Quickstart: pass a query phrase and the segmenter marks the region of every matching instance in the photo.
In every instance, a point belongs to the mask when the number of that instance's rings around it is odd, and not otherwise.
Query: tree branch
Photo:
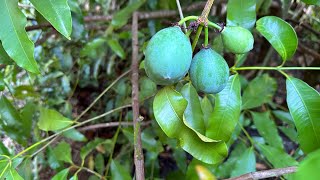
[[[103,128],[116,127],[120,125],[120,122],[109,122],[107,123],[103,123],[91,125],[79,128],[79,129],[76,130],[81,131],[83,131],[81,132],[85,131],[98,129]],[[132,122],[121,122],[121,126],[132,126],[135,124]],[[146,126],[151,124],[151,121],[146,121],[148,122],[143,122],[142,121],[141,126]]]
[[[288,174],[296,172],[297,167],[295,166],[291,167],[290,167],[275,169],[267,170],[254,172],[248,173],[240,176],[227,179],[224,180],[242,180],[257,179],[261,179],[273,177],[281,176],[285,174]]]
[[[131,74],[132,92],[132,109],[133,113],[134,133],[134,155],[135,171],[136,179],[139,180],[143,180],[145,179],[144,172],[144,158],[142,149],[141,134],[140,124],[141,120],[139,112],[139,65],[138,52],[139,48],[138,35],[138,17],[139,13],[134,11],[133,15],[132,24],[132,61],[131,68],[132,76]]]

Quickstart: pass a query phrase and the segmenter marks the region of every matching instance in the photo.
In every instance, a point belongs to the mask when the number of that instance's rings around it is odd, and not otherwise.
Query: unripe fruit
[[[222,56],[213,50],[208,48],[208,49],[204,48],[197,53],[193,58],[189,73],[192,83],[197,90],[209,94],[214,94],[218,93],[223,90],[226,86],[228,81],[229,75],[229,69],[228,65]]]
[[[177,82],[183,78],[189,70],[192,58],[192,48],[189,40],[187,36],[181,31],[180,27],[175,26],[163,29],[158,32],[152,37],[147,46],[145,53],[145,69],[148,77],[152,80],[157,84],[162,85],[169,85]]]
[[[238,26],[225,26],[221,33],[222,37],[222,40],[225,48],[231,52],[235,54],[243,54],[249,51],[254,48],[253,47],[254,39],[252,33],[248,30],[242,27]]]

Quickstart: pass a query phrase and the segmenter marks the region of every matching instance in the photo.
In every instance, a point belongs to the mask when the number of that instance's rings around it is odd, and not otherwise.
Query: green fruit
[[[218,93],[223,90],[226,86],[228,81],[229,75],[229,69],[228,65],[222,56],[213,50],[208,48],[207,50],[206,48],[199,51],[193,58],[189,73],[192,83],[197,90],[209,94],[214,94]]]
[[[145,69],[148,77],[152,80],[157,84],[162,85],[169,85],[177,82],[183,78],[189,70],[192,58],[192,48],[189,40],[187,36],[181,31],[180,27],[172,27],[166,28],[158,32],[153,36],[149,42],[145,52]]]
[[[222,37],[222,40],[225,48],[231,52],[237,54],[243,54],[249,51],[254,48],[253,47],[254,39],[252,33],[248,30],[239,26],[225,26],[221,33]]]

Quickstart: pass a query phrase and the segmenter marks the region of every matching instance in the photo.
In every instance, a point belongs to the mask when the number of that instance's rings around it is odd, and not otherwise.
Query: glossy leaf
[[[277,88],[277,84],[275,79],[266,74],[257,77],[250,82],[245,90],[244,90],[242,98],[242,109],[249,109],[261,106],[263,104],[272,101],[272,97],[273,97]]]
[[[12,60],[11,59],[7,53],[4,49],[0,40],[0,64],[12,65],[10,64],[12,64]]]
[[[40,108],[40,115],[39,119],[38,126],[41,130],[48,131],[53,131],[62,129],[69,126],[70,125],[74,123],[69,119],[63,116],[63,115],[56,111],[52,109],[42,108]]]
[[[1,0],[0,5],[1,12],[0,10],[1,24],[6,28],[0,28],[0,38],[3,47],[7,53],[17,64],[19,66],[31,72],[36,73],[40,72],[37,66],[37,64],[34,58],[34,46],[33,42],[29,39],[27,34],[25,30],[25,26],[27,22],[26,18],[23,14],[19,9],[17,3],[18,5],[18,0]]]
[[[234,168],[231,174],[231,177],[240,176],[240,175],[256,171],[256,160],[253,147],[249,148],[248,148],[244,151],[242,153],[238,158],[238,159],[235,164]]]
[[[224,89],[216,95],[215,100],[215,105],[214,110],[209,119],[208,123],[208,127],[206,132],[206,136],[212,139],[225,141],[226,142],[229,140],[238,122],[240,116],[241,106],[241,90],[240,83],[238,75],[234,75],[229,77],[229,81]]]
[[[296,78],[290,77],[286,80],[287,96],[287,101],[290,112],[294,120],[298,133],[298,138],[301,148],[305,153],[309,153],[315,150],[320,148],[320,120],[319,122],[320,116],[320,94],[306,83]]]
[[[294,54],[296,50],[298,45],[298,41],[296,33],[291,25],[285,21],[278,17],[272,16],[266,16],[264,17],[259,19],[256,24],[256,28],[269,42],[273,47],[280,55],[282,57],[283,61],[285,61],[291,58]]]
[[[120,44],[119,41],[113,38],[111,38],[107,40],[107,43],[114,53],[118,55],[121,59],[125,59],[126,58],[126,54],[124,50]]]
[[[300,164],[298,168],[296,174],[295,172],[293,180],[306,180],[304,179],[313,180],[318,180],[319,178],[320,160],[320,149],[309,154]]]
[[[128,171],[122,166],[121,165],[120,163],[114,160],[112,160],[111,163],[111,180],[120,180],[118,179],[125,180],[130,180],[132,179]]]
[[[228,0],[227,9],[227,26],[240,26],[249,30],[253,28],[255,24],[256,18],[256,0]]]
[[[209,164],[214,164],[219,162],[223,160],[227,155],[227,148],[225,142],[206,142],[202,141],[196,133],[186,126],[183,122],[183,113],[187,106],[187,100],[183,98],[181,94],[170,87],[165,87],[158,92],[154,100],[153,105],[153,109],[156,120],[160,126],[167,136],[178,139],[181,147],[197,159]]]
[[[72,161],[71,152],[71,148],[69,144],[64,141],[60,142],[53,150],[53,152],[57,158],[57,160],[58,160],[70,163],[70,164],[74,163]]]
[[[21,116],[22,122],[24,129],[26,137],[29,138],[31,135],[33,119],[33,117],[37,109],[37,106],[34,104],[30,102],[28,102],[23,108],[21,112]]]
[[[181,92],[182,96],[186,99],[188,103],[186,108],[184,112],[184,116],[186,120],[186,125],[190,128],[197,132],[198,132],[203,135],[205,134],[205,126],[203,118],[203,114],[198,94],[196,90],[191,83],[192,82],[189,82],[182,87]]]
[[[303,2],[309,5],[316,5],[320,6],[320,1],[318,0],[300,0]]]
[[[70,8],[68,4],[68,0],[54,0],[56,1],[48,0],[30,0],[30,2],[34,5],[36,9],[44,18],[50,22],[55,29],[67,38],[70,39],[70,37],[72,29],[72,21]]]
[[[6,177],[6,180],[24,180],[18,173],[14,168],[11,168],[9,171],[9,172]]]
[[[29,135],[30,131],[28,133],[27,128],[28,127],[24,127],[24,124],[19,112],[15,109],[15,108],[5,96],[0,97],[0,123],[2,128],[6,133],[9,137],[21,144],[25,145],[27,142],[27,138],[25,138]]]
[[[203,118],[205,127],[207,130],[209,120],[211,115],[213,112],[213,106],[209,99],[208,100],[208,96],[204,96],[201,101],[201,107],[203,114]]]
[[[67,168],[57,173],[52,179],[53,180],[66,180],[69,172],[69,168]]]
[[[270,120],[270,112],[268,111],[260,113],[256,112],[251,112],[253,120],[254,123],[259,133],[270,146],[280,149],[284,149],[282,140],[280,136],[279,135],[276,124],[274,122],[271,118]]]

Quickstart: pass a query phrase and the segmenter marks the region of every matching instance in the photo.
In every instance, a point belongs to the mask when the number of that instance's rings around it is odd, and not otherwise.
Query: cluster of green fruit
[[[145,56],[145,69],[149,78],[159,85],[170,85],[175,83],[184,78],[188,72],[193,85],[198,91],[210,94],[214,94],[218,93],[224,89],[227,83],[229,76],[229,68],[224,58],[219,54],[210,48],[206,47],[202,49],[192,57],[192,47],[189,38],[184,34],[179,26],[174,26],[163,29],[155,34],[151,39],[146,49]],[[254,40],[251,32],[246,29],[237,26],[231,27],[225,26],[221,32],[224,47],[229,51],[236,54],[242,54],[250,51],[253,47]]]

